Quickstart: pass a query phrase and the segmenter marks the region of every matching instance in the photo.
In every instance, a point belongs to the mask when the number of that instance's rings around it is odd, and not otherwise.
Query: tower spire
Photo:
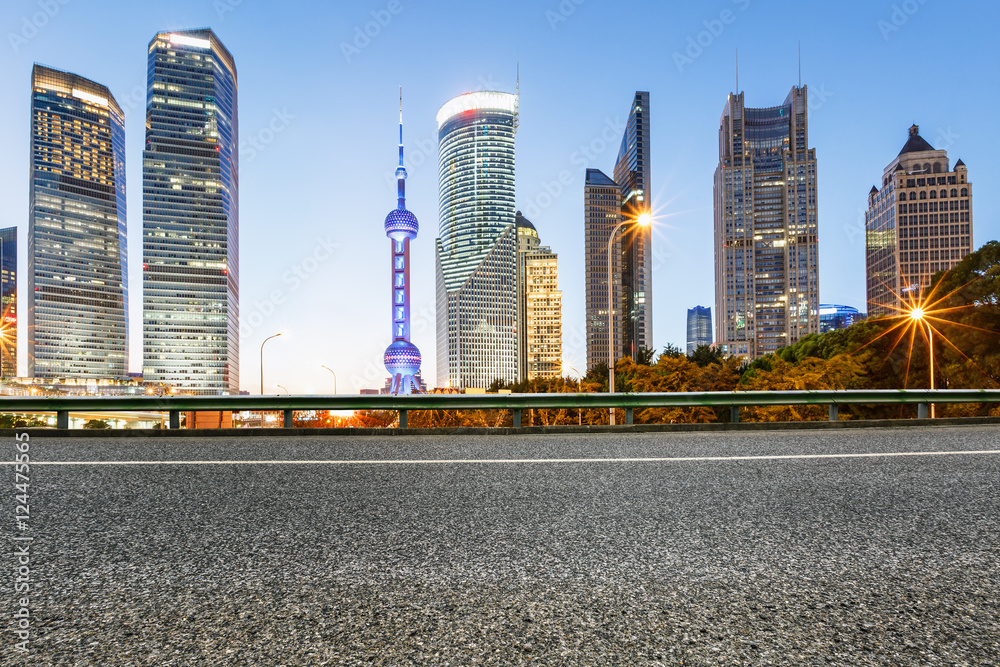
[[[736,50],[736,94],[738,95],[740,91],[739,88],[739,70],[738,51],[738,47]]]
[[[802,78],[801,55],[801,41],[799,41],[798,48],[798,85],[800,89],[802,86]]]
[[[399,162],[396,173],[398,185],[398,209],[405,209],[405,181],[407,175],[404,163],[403,126],[403,116],[402,85],[399,89]]]

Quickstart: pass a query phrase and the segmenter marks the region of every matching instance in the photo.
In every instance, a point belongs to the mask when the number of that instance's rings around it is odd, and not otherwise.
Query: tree
[[[111,425],[105,420],[97,419],[92,419],[84,423],[83,428],[86,429],[110,429]]]
[[[722,364],[725,357],[721,349],[717,347],[703,344],[697,346],[689,356],[689,359],[700,367],[705,367],[711,364]]]

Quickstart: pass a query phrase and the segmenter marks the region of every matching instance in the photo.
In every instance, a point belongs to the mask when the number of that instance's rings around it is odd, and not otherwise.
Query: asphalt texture
[[[2,581],[5,622],[0,664],[22,665],[999,665],[1000,653],[1000,453],[1000,428],[993,426],[791,432],[413,437],[326,437],[167,439],[36,439],[31,441],[31,625],[30,654],[15,651],[12,582]],[[981,451],[947,455],[747,459],[743,457]],[[13,467],[0,466],[9,497],[3,507],[14,507]],[[716,460],[593,460],[719,456]],[[17,564],[5,548],[6,578],[13,580]],[[2,525],[6,545],[16,533],[10,517]],[[142,461],[142,465],[95,465],[111,461]],[[205,461],[285,461],[234,464]]]

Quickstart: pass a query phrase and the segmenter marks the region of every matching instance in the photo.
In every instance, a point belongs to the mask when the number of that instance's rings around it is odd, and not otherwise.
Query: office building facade
[[[0,313],[0,378],[17,377],[17,337],[18,333],[17,318],[17,227],[0,229],[0,305],[2,309]]]
[[[146,114],[146,142],[143,157],[143,261],[144,311],[143,370],[146,381],[163,382],[197,395],[239,394],[239,153],[237,73],[233,57],[210,29],[157,34],[148,47],[149,89]]]
[[[122,378],[128,373],[128,326],[126,181],[124,113],[106,86],[67,72],[35,64],[32,73],[28,245],[28,328],[27,332],[28,376],[40,378]]]
[[[870,316],[897,314],[908,304],[919,298],[936,272],[949,270],[972,251],[972,194],[966,165],[959,159],[951,170],[946,150],[936,150],[920,136],[918,125],[912,125],[904,148],[884,169],[881,187],[873,186],[869,193],[866,217],[866,267],[868,311]]]
[[[712,345],[713,341],[712,332],[712,319],[711,308],[707,307],[698,306],[687,310],[687,332],[686,351],[688,355],[692,354],[699,346]]]
[[[513,381],[517,378],[517,242],[514,199],[515,149],[518,103],[516,95],[500,92],[479,92],[462,95],[447,102],[437,114],[439,129],[439,236],[436,240],[437,341],[437,383],[440,388],[487,388],[494,380]]]
[[[743,93],[730,94],[721,117],[719,135],[720,161],[715,173],[714,191],[716,319],[716,342],[728,354],[750,358],[762,356],[819,331],[817,168],[815,149],[809,148],[807,86],[794,87],[781,105],[767,108],[745,108]]]
[[[587,169],[584,191],[585,294],[585,307],[587,334],[587,370],[599,364],[607,364],[609,359],[609,347],[608,244],[611,233],[621,221],[622,202],[620,189],[616,182],[598,169]],[[610,262],[612,316],[615,320],[614,335],[614,350],[621,350],[623,328],[620,323],[622,249],[619,235],[612,246]]]
[[[518,378],[522,381],[526,380],[559,378],[562,374],[562,295],[558,287],[558,257],[549,247],[540,245],[540,240],[535,226],[518,211],[516,215],[516,224],[518,244]]]
[[[635,358],[639,349],[653,349],[652,306],[653,289],[652,280],[653,260],[652,256],[651,225],[624,227],[621,232],[620,249],[622,256],[621,270],[622,302],[621,325],[623,329],[621,354]],[[651,214],[651,170],[649,92],[635,92],[614,171],[614,179],[620,189],[623,220],[636,221],[642,214]]]

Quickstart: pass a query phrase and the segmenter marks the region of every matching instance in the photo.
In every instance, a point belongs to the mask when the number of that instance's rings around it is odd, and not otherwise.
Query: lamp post
[[[612,250],[615,237],[618,231],[625,225],[632,224],[644,227],[651,223],[651,215],[645,211],[633,220],[624,220],[615,227],[609,236],[608,249],[608,302],[609,310],[608,314],[609,328],[609,393],[614,394],[615,359],[614,348],[614,331],[612,269]],[[615,407],[610,407],[609,425],[615,425]]]
[[[929,360],[930,389],[933,391],[935,389],[934,366],[933,330],[930,324],[925,318],[925,311],[921,308],[915,308],[909,312],[910,319],[917,323],[926,325],[928,334]],[[931,419],[935,419],[935,403],[930,403],[930,415]]]
[[[278,383],[277,387],[285,391],[286,393],[286,395],[290,395],[287,389],[283,386],[279,384]]]
[[[583,376],[578,370],[571,366],[568,366],[569,370],[570,370],[577,374],[580,380],[580,384],[578,385],[578,389],[582,392],[582,384]],[[582,408],[578,410],[578,424],[582,426]]]
[[[274,338],[278,337],[282,335],[280,332],[267,338],[262,342],[260,350],[260,394],[263,395],[263,352],[264,344],[270,340]]]
[[[321,368],[323,368],[327,370],[333,374],[334,380],[334,394],[337,395],[337,378],[336,374],[333,370],[326,366],[321,364]]]

